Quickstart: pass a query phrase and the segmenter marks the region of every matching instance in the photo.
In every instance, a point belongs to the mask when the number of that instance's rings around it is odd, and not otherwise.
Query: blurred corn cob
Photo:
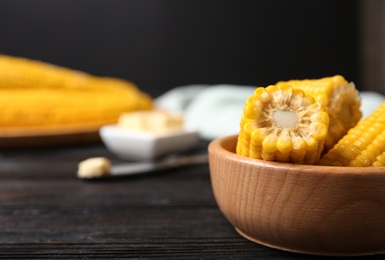
[[[95,126],[116,122],[121,113],[137,110],[152,109],[152,98],[139,90],[133,83],[123,80],[112,78],[94,76],[86,73],[65,68],[38,61],[4,55],[0,55],[0,128],[55,126],[78,126],[91,124]]]
[[[319,163],[322,165],[341,166],[385,166],[385,145],[384,147],[385,139],[385,102],[370,115],[358,123],[354,128],[350,129],[346,135],[331,149],[324,155],[322,157]]]
[[[361,101],[359,97],[359,94],[353,83],[348,83],[340,74],[332,77],[327,77],[319,79],[293,80],[282,82],[278,82],[277,86],[284,84],[289,84],[294,88],[298,88],[304,91],[307,95],[311,95],[325,106],[326,111],[329,115],[330,119],[328,133],[328,135],[325,141],[325,151],[331,149],[347,132],[351,128],[355,126],[362,116],[362,112],[360,110]]]
[[[317,162],[323,149],[328,129],[329,117],[324,108],[320,103],[315,101],[313,97],[305,94],[302,90],[293,88],[287,84],[282,83],[277,86],[272,85],[265,88],[257,88],[254,93],[246,102],[240,124],[240,130],[236,150],[237,154],[253,158],[276,161],[306,164],[313,164]]]

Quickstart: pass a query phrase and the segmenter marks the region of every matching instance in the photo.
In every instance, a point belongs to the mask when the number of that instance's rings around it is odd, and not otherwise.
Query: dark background
[[[358,1],[330,0],[307,1],[303,0],[268,0],[262,1],[232,0],[56,0],[0,0],[0,53],[36,59],[88,72],[97,75],[119,77],[133,81],[143,90],[155,97],[174,87],[190,84],[216,84],[225,83],[241,85],[268,85],[280,80],[296,78],[315,78],[340,74],[356,84],[360,90],[359,57],[359,28]]]

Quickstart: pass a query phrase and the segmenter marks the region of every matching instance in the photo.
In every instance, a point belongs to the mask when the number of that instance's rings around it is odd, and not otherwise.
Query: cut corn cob
[[[86,73],[52,65],[47,63],[4,55],[0,55],[0,128],[14,128],[60,126],[79,126],[92,124],[96,127],[105,124],[116,122],[121,113],[137,110],[147,110],[152,108],[152,98],[138,89],[133,83],[123,80],[105,77],[97,77]]]
[[[324,105],[328,114],[329,114],[330,120],[327,138],[325,142],[325,152],[335,145],[341,137],[345,135],[349,129],[355,126],[360,119],[362,115],[360,108],[361,103],[358,91],[355,87],[354,83],[348,83],[340,74],[332,77],[327,77],[319,79],[293,80],[282,82],[278,82],[277,85],[284,84],[290,84],[292,87],[301,89],[308,95],[312,95],[315,99]]]
[[[319,163],[320,165],[343,166],[385,166],[385,101],[370,115],[358,123],[354,128],[350,129],[346,135],[331,149],[327,153],[323,155]]]
[[[253,158],[276,161],[306,164],[313,164],[317,162],[323,149],[328,129],[329,117],[321,103],[315,101],[313,97],[305,94],[302,90],[293,88],[289,85],[283,83],[278,86],[271,85],[266,88],[261,87],[256,89],[254,93],[246,102],[240,124],[240,128],[236,150],[237,154]]]

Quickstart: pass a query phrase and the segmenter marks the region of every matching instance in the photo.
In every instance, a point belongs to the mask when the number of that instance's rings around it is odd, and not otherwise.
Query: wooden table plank
[[[132,258],[181,259],[272,259],[309,259],[310,256],[286,252],[265,247],[251,242],[238,235],[217,207],[211,188],[208,165],[193,166],[139,176],[101,181],[87,181],[76,179],[77,163],[86,158],[96,156],[106,156],[116,163],[121,162],[100,145],[96,145],[3,151],[0,155],[0,259],[123,259]],[[203,144],[202,151],[206,149],[207,144]],[[377,259],[382,256],[372,256]]]

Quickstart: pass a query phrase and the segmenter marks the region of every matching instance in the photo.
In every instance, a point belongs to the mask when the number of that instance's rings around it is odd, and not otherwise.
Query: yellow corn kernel
[[[373,167],[381,167],[385,166],[385,152],[383,152],[383,153],[377,156],[375,161],[372,164]]]
[[[8,129],[32,127],[47,127],[58,126],[62,127],[85,126],[91,125],[97,127],[104,124],[115,123],[121,113],[138,110],[147,110],[153,108],[152,98],[138,89],[133,83],[119,79],[93,76],[88,74],[38,61],[4,55],[0,55],[0,127]]]
[[[249,142],[247,146],[245,142],[244,148],[245,152],[245,153],[241,155],[247,156],[253,158],[262,158],[262,147],[263,146],[257,145],[262,143],[264,139],[268,135],[268,131],[267,130],[263,128],[259,128],[252,131],[250,135],[246,134],[244,136],[249,139]]]
[[[276,146],[277,146],[278,151],[279,151],[284,154],[290,152],[293,148],[293,144],[292,139],[288,133],[284,134],[283,134],[278,137]],[[290,156],[290,154],[287,155]]]
[[[354,128],[350,129],[346,135],[331,149],[325,154],[322,157],[319,164],[324,165],[334,165],[358,167],[379,166],[383,163],[382,158],[385,158],[381,156],[385,151],[385,101],[370,115],[358,123]]]
[[[272,85],[265,88],[260,87],[255,90],[253,94],[246,102],[240,124],[240,128],[236,150],[237,154],[253,158],[266,160],[296,163],[313,164],[319,160],[327,134],[329,121],[329,117],[323,106],[310,96],[306,96],[302,90],[298,89],[293,89],[289,84],[281,84],[277,86]]]
[[[290,84],[293,88],[297,88],[303,90],[305,94],[313,96],[317,101],[322,103],[325,107],[330,119],[329,127],[324,149],[326,151],[332,148],[337,143],[339,139],[346,134],[349,129],[355,126],[362,116],[360,109],[361,102],[358,93],[358,91],[353,83],[348,83],[340,74],[332,77],[327,77],[319,79],[291,80],[284,82],[283,80],[275,85],[279,86],[282,84]]]
[[[275,133],[271,133],[263,140],[262,145],[263,151],[265,151],[269,153],[272,153],[276,151],[277,149],[277,143],[278,137]]]

